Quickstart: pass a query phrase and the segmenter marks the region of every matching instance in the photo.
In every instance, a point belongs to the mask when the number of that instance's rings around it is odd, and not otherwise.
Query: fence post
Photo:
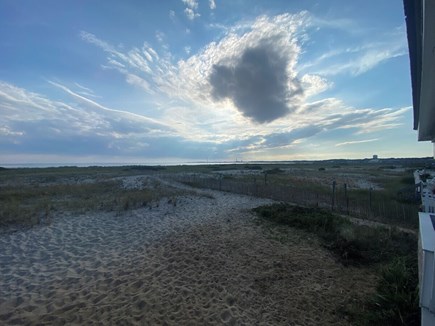
[[[258,189],[256,181],[256,177],[254,177],[254,195],[257,196],[258,196]]]
[[[348,216],[349,214],[349,201],[347,193],[347,183],[344,183],[344,193],[346,204],[346,210]]]
[[[372,211],[372,187],[370,187],[369,190],[369,207],[368,216],[370,217],[372,214],[371,215]]]
[[[338,184],[334,181],[336,180],[332,181],[332,201],[331,206],[333,211],[334,210],[335,198],[335,185]]]

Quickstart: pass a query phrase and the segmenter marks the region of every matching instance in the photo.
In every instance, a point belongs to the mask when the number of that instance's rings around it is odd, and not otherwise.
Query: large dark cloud
[[[231,99],[236,107],[244,116],[249,118],[258,123],[264,123],[269,122],[286,115],[294,108],[294,103],[302,92],[299,80],[290,77],[287,69],[289,58],[280,51],[280,47],[274,45],[269,40],[254,47],[245,49],[241,56],[230,64],[215,64],[209,79],[212,89],[212,95],[214,99],[219,100],[227,98]]]

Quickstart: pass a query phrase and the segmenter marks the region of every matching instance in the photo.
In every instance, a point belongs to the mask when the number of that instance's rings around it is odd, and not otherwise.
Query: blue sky
[[[402,1],[393,0],[377,1],[284,1],[218,0],[126,1],[103,0],[99,1],[25,1],[1,0],[0,5],[0,163],[124,163],[189,161],[326,159],[333,158],[365,158],[377,154],[381,157],[402,157],[431,156],[431,143],[418,143],[416,132],[412,130],[412,106],[408,52]]]

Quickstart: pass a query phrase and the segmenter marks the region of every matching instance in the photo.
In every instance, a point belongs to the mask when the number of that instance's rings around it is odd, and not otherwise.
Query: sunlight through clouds
[[[224,160],[235,156],[256,159],[292,158],[307,155],[322,157],[343,152],[345,148],[356,154],[363,143],[379,144],[408,129],[411,112],[410,94],[405,94],[410,82],[402,77],[408,75],[406,36],[403,22],[397,18],[392,22],[375,20],[370,16],[351,14],[344,10],[332,17],[330,12],[324,12],[324,5],[260,3],[255,6],[242,2],[180,0],[169,4],[157,4],[142,11],[134,5],[120,4],[116,13],[128,28],[113,28],[106,24],[77,23],[66,32],[68,36],[59,46],[63,52],[41,41],[42,52],[34,53],[45,69],[33,74],[34,67],[25,67],[18,56],[12,55],[0,67],[5,73],[0,84],[0,153],[18,154],[28,152],[52,153],[59,151],[66,155],[74,148],[75,153],[136,156],[156,159],[160,157],[205,158],[212,147],[215,159]],[[7,46],[0,44],[0,48],[7,54]],[[16,53],[29,53],[20,48]]]

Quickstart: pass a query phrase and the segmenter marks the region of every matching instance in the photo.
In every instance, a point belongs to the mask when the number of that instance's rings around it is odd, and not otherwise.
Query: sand
[[[77,216],[66,212],[55,217],[50,225],[0,234],[0,325],[61,325],[65,324],[154,325],[349,325],[340,311],[354,299],[359,299],[354,289],[356,284],[372,287],[374,277],[351,267],[344,267],[327,251],[305,233],[287,229],[290,241],[279,241],[274,230],[265,231],[265,226],[254,223],[255,217],[249,209],[272,201],[257,198],[205,190],[198,196],[191,195],[172,200],[165,199],[151,208],[143,208],[123,213],[93,213]],[[136,185],[136,178],[126,180],[126,185]]]

